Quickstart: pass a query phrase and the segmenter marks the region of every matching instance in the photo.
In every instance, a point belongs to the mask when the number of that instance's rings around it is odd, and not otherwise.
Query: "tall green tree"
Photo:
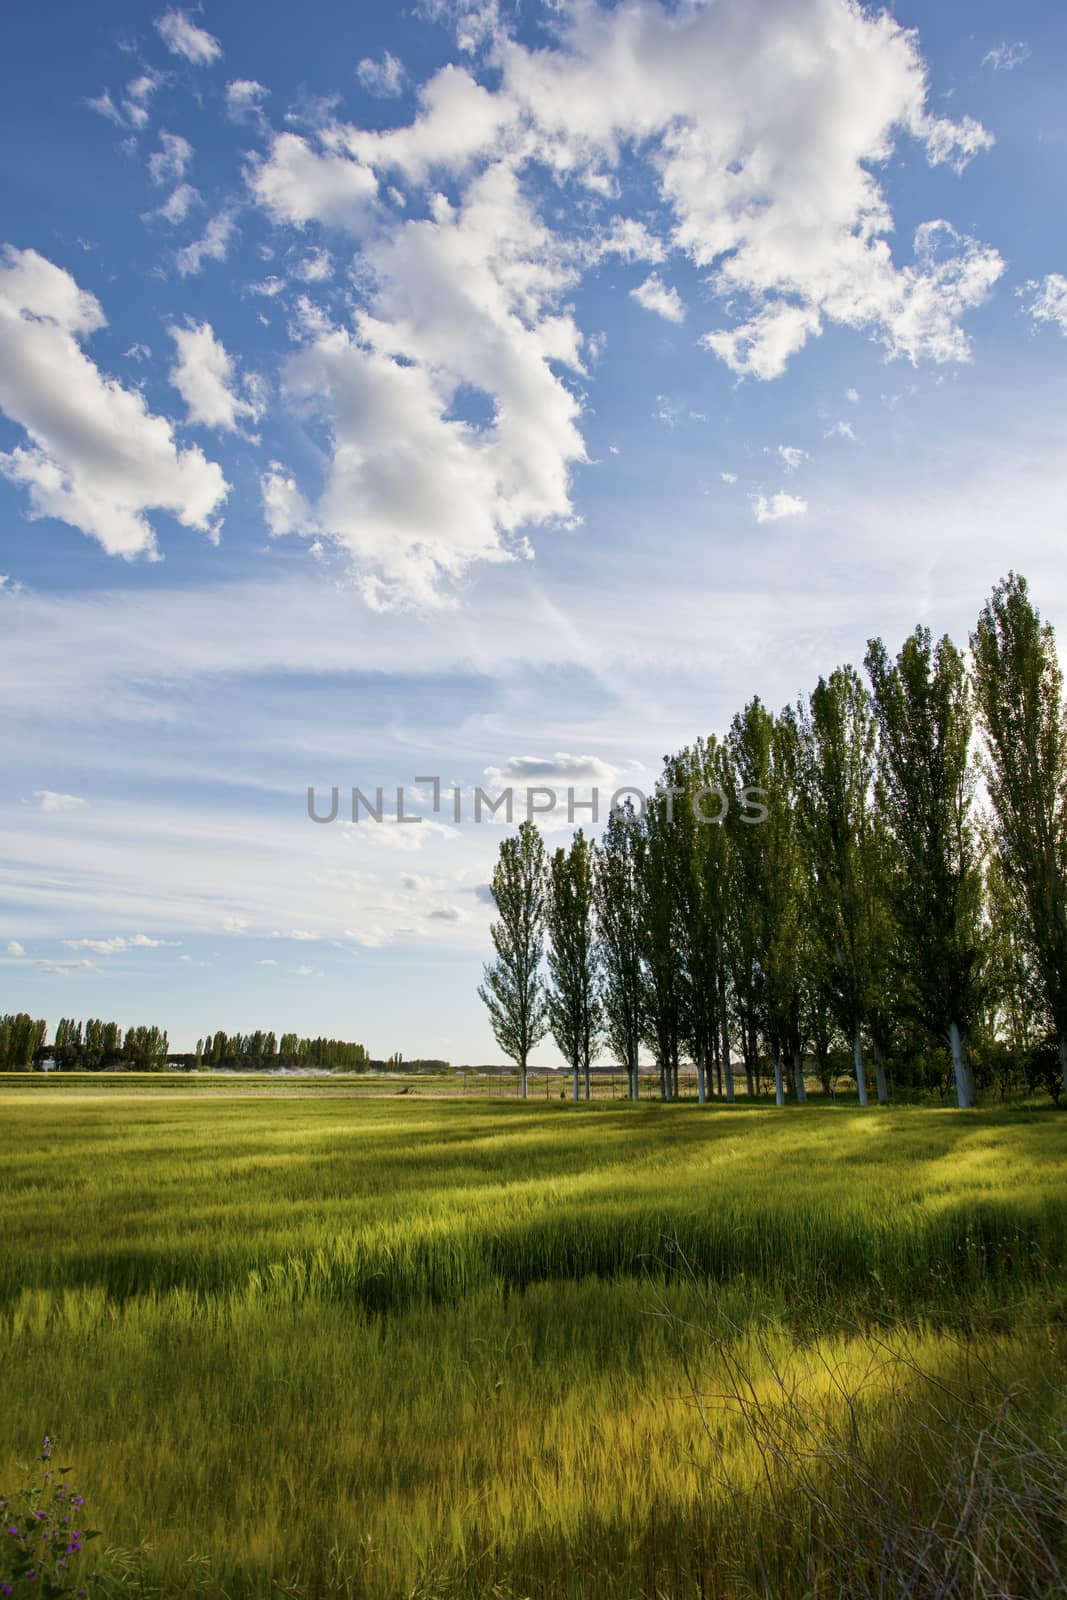
[[[586,1101],[591,1098],[590,1065],[599,1044],[601,1013],[597,974],[598,956],[595,926],[595,849],[579,827],[568,850],[559,847],[550,858],[545,906],[545,924],[549,939],[548,964],[551,981],[546,995],[550,1032],[572,1069],[574,1100],[579,1099],[579,1074],[583,1076]]]
[[[686,977],[679,955],[683,934],[682,864],[674,814],[681,792],[676,765],[668,760],[660,786],[648,799],[643,820],[639,906],[644,980],[645,1041],[659,1062],[661,1098],[670,1101],[678,1096],[678,1072],[686,1007]]]
[[[783,1066],[787,1062],[792,1066],[795,1096],[799,1104],[806,1100],[803,1067],[805,1036],[805,990],[811,953],[806,947],[805,892],[805,867],[797,821],[798,779],[800,736],[797,719],[789,706],[774,720],[770,744],[770,771],[768,777],[768,817],[758,831],[763,860],[763,874],[760,889],[760,955],[765,977],[765,1033],[774,1065],[776,1104],[784,1104]]]
[[[1041,622],[1023,577],[1012,573],[994,591],[982,610],[971,643],[976,701],[986,745],[984,774],[993,812],[995,846],[1006,875],[1020,895],[1035,969],[1040,976],[1045,1002],[1056,1034],[1063,1081],[1067,1089],[1067,714],[1053,628]]]
[[[730,862],[727,882],[726,953],[734,1015],[744,1064],[748,1099],[756,1097],[761,1044],[766,1014],[766,972],[762,955],[767,927],[763,907],[766,888],[766,855],[762,832],[767,821],[748,821],[750,813],[734,804],[725,823]],[[756,696],[731,722],[727,741],[733,794],[756,793],[769,801],[772,778],[773,716]]]
[[[970,756],[972,729],[971,703],[963,655],[946,635],[935,647],[929,630],[920,626],[905,642],[894,664],[880,639],[870,641],[866,658],[879,728],[879,772],[886,811],[898,852],[892,895],[912,1007],[927,1031],[951,1047],[958,1106],[975,1104],[974,1080],[967,1041],[980,1011],[982,971],[982,874],[973,815],[975,775]]]
[[[595,884],[600,960],[600,990],[605,1042],[627,1069],[630,1099],[638,1099],[639,1054],[643,1030],[643,989],[639,892],[640,888],[642,836],[639,821],[630,801],[610,811],[595,858]]]
[[[685,975],[685,1033],[697,1066],[699,1102],[707,1099],[709,1073],[714,1062],[718,1087],[729,1103],[735,1099],[728,1027],[725,1011],[728,999],[727,938],[726,921],[729,902],[729,859],[725,823],[729,814],[731,777],[726,749],[715,737],[698,740],[673,762],[675,784],[682,792],[676,803],[674,827],[679,855],[680,937],[678,953]]]
[[[851,1045],[860,1106],[868,1104],[862,1033],[866,1024],[871,976],[870,932],[872,919],[869,899],[879,888],[871,843],[876,727],[868,693],[852,666],[843,666],[819,681],[800,717],[798,823],[811,870],[810,925],[815,945],[815,970],[824,983],[839,1025]],[[885,1101],[884,1073],[879,1076],[879,1101]]]
[[[488,1010],[494,1034],[503,1052],[519,1065],[523,1098],[527,1098],[527,1066],[529,1054],[544,1037],[548,1027],[543,976],[541,972],[545,902],[545,851],[540,833],[531,822],[522,822],[516,834],[502,841],[490,886],[499,919],[490,928],[497,959],[484,967],[484,982],[477,990]]]

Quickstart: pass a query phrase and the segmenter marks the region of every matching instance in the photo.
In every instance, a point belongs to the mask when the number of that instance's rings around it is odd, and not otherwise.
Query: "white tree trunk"
[[[730,1041],[728,1015],[725,1003],[722,1008],[721,1026],[722,1038],[722,1053],[725,1083],[725,1097],[728,1103],[733,1103],[735,1099],[735,1089],[730,1050]]]
[[[860,1031],[857,1026],[854,1037],[853,1049],[854,1053],[854,1065],[860,1106],[864,1108],[867,1104],[867,1090]]]
[[[794,1055],[794,1079],[797,1103],[806,1104],[806,1087],[804,1081],[803,1054],[798,1050]]]
[[[973,1075],[967,1056],[966,1047],[956,1020],[950,1023],[950,1037],[957,1095],[957,1104],[959,1108],[970,1108],[975,1106],[976,1099]]]
[[[776,1059],[774,1063],[775,1093],[775,1100],[776,1106],[784,1106],[784,1092],[782,1066],[780,1060]]]
[[[706,1101],[705,1066],[705,1060],[703,1050],[697,1056],[698,1104],[703,1105]]]

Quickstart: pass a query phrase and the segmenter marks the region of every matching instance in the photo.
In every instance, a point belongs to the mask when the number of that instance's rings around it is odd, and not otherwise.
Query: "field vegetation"
[[[1067,1121],[1054,1110],[803,1109],[390,1098],[192,1091],[185,1085],[23,1080],[0,1091],[7,1154],[0,1179],[6,1242],[0,1261],[4,1386],[0,1485],[10,1485],[44,1434],[58,1434],[103,1536],[93,1550],[109,1586],[162,1595],[423,1597],[609,1597],[1055,1594],[1063,1592]]]

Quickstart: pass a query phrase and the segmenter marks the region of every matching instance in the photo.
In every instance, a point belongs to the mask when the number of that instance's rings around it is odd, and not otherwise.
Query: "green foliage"
[[[547,1032],[548,1020],[543,980],[539,971],[542,959],[545,900],[545,854],[540,834],[531,822],[523,822],[515,835],[502,841],[491,884],[498,919],[492,926],[491,933],[497,960],[484,968],[484,982],[478,991],[489,1012],[493,1032],[501,1048],[520,1068],[524,1098],[528,1055]]]
[[[578,828],[569,850],[557,849],[548,862],[543,918],[549,939],[548,966],[551,981],[546,996],[548,1025],[556,1044],[572,1068],[575,1100],[578,1096],[579,1074],[584,1074],[586,1100],[590,1098],[589,1068],[598,1050],[601,1020],[594,918],[594,868],[596,851]]]

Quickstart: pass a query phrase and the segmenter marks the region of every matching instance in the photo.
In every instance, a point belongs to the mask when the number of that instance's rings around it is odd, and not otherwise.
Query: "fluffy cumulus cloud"
[[[680,323],[685,319],[685,308],[676,288],[665,284],[658,273],[653,272],[641,284],[630,291],[633,298],[643,307],[669,321]]]
[[[806,514],[808,507],[807,500],[781,490],[769,496],[759,492],[752,497],[753,510],[756,521],[761,524],[773,522]]]
[[[370,605],[404,602],[432,605],[476,561],[500,561],[525,552],[521,527],[571,516],[568,465],[586,454],[577,425],[579,403],[554,366],[580,371],[580,335],[572,317],[556,301],[574,279],[549,233],[525,201],[512,168],[497,162],[472,182],[458,207],[438,196],[430,217],[408,222],[367,243],[366,259],[376,285],[368,310],[357,315],[354,329],[321,326],[288,365],[284,379],[290,399],[327,430],[332,458],[324,491],[304,529],[335,540],[354,557]],[[480,424],[462,415],[472,396],[487,399],[492,415]],[[273,477],[268,483],[275,500],[291,509],[297,502]]]
[[[179,9],[172,9],[156,20],[155,26],[167,49],[173,54],[181,57],[194,65],[211,65],[222,57],[222,48],[218,39],[191,21],[186,12]]]
[[[9,957],[16,958],[21,958],[25,956],[25,951],[23,946],[16,940],[9,940],[6,946],[6,953]]]
[[[98,540],[108,553],[129,557],[156,552],[156,538],[146,513],[154,508],[169,511],[182,525],[206,531],[229,489],[221,470],[197,448],[179,449],[170,422],[148,410],[142,394],[103,374],[82,349],[82,342],[106,324],[97,298],[79,288],[71,274],[32,251],[6,248],[0,270],[0,409],[25,430],[28,442],[0,455],[0,472],[28,490],[30,516],[59,518]]]
[[[187,326],[171,325],[168,330],[176,346],[177,360],[169,375],[171,382],[186,403],[189,421],[225,431],[237,431],[243,421],[254,422],[262,415],[262,404],[257,395],[256,387],[246,385],[247,398],[240,391],[240,382],[234,362],[208,323],[190,322]]]
[[[944,362],[969,358],[964,316],[988,296],[1004,268],[997,252],[934,218],[892,248],[893,216],[879,176],[897,148],[959,172],[993,142],[977,121],[932,115],[917,36],[888,15],[841,0],[734,0],[674,7],[652,0],[557,7],[550,43],[532,50],[510,37],[496,4],[439,5],[472,63],[446,66],[420,88],[412,120],[380,132],[342,123],[329,107],[309,132],[281,132],[246,173],[252,197],[280,226],[325,225],[359,252],[354,317],[335,326],[310,302],[292,326],[301,348],[285,372],[289,399],[319,426],[327,454],[325,489],[313,499],[278,468],[263,479],[269,527],[335,541],[349,553],[371,604],[436,603],[473,563],[523,553],[522,529],[571,517],[570,472],[585,456],[574,380],[583,378],[583,339],[565,298],[584,273],[612,256],[656,265],[681,252],[723,308],[702,329],[701,345],[738,376],[772,381],[829,326],[855,330],[878,341],[890,358]],[[666,272],[653,272],[631,293],[647,309],[678,323],[686,311]],[[538,204],[570,185],[582,223],[561,237]],[[401,87],[400,69],[388,59],[361,62],[357,71],[372,93]],[[626,215],[627,183],[641,168],[642,217]],[[492,78],[479,82],[476,52],[490,40]]]

